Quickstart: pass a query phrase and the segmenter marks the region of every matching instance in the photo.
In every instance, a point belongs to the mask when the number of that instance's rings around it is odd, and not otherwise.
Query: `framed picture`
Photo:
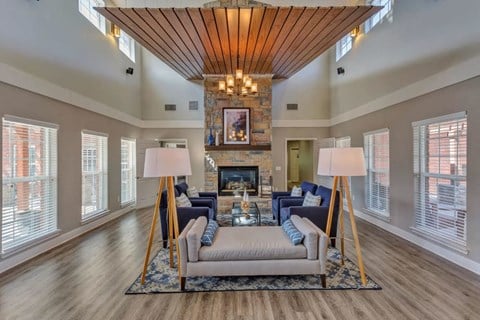
[[[223,108],[223,124],[224,140],[224,144],[250,144],[250,108]]]

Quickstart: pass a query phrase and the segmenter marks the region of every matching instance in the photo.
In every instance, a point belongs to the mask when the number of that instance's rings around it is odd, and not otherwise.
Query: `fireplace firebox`
[[[221,196],[241,196],[245,189],[248,194],[254,196],[258,195],[258,189],[259,173],[258,166],[218,166],[218,194]]]

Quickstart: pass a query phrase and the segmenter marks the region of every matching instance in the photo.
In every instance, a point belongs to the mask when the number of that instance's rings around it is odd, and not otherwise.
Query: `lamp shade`
[[[365,162],[363,148],[323,148],[319,150],[318,175],[331,176],[366,176]]]
[[[191,175],[191,167],[188,149],[182,148],[147,148],[145,154],[144,177],[163,177],[187,175]]]

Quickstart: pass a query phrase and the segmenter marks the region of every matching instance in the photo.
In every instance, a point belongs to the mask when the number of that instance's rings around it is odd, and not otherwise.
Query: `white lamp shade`
[[[323,148],[319,150],[318,175],[329,176],[366,176],[365,162],[363,148]]]
[[[144,177],[165,177],[174,176],[191,175],[191,167],[188,149],[182,148],[147,148],[145,154]]]

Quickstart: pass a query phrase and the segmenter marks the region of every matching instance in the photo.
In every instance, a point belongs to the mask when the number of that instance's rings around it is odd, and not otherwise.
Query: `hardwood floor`
[[[102,319],[322,319],[480,319],[480,277],[363,221],[358,221],[359,234],[367,273],[384,288],[380,291],[275,291],[227,292],[140,295],[124,295],[124,291],[141,272],[152,209],[130,213],[104,226],[30,261],[12,271],[0,276],[0,319]],[[353,242],[347,242],[347,255],[355,260]],[[152,252],[157,252],[161,245],[157,240]]]

